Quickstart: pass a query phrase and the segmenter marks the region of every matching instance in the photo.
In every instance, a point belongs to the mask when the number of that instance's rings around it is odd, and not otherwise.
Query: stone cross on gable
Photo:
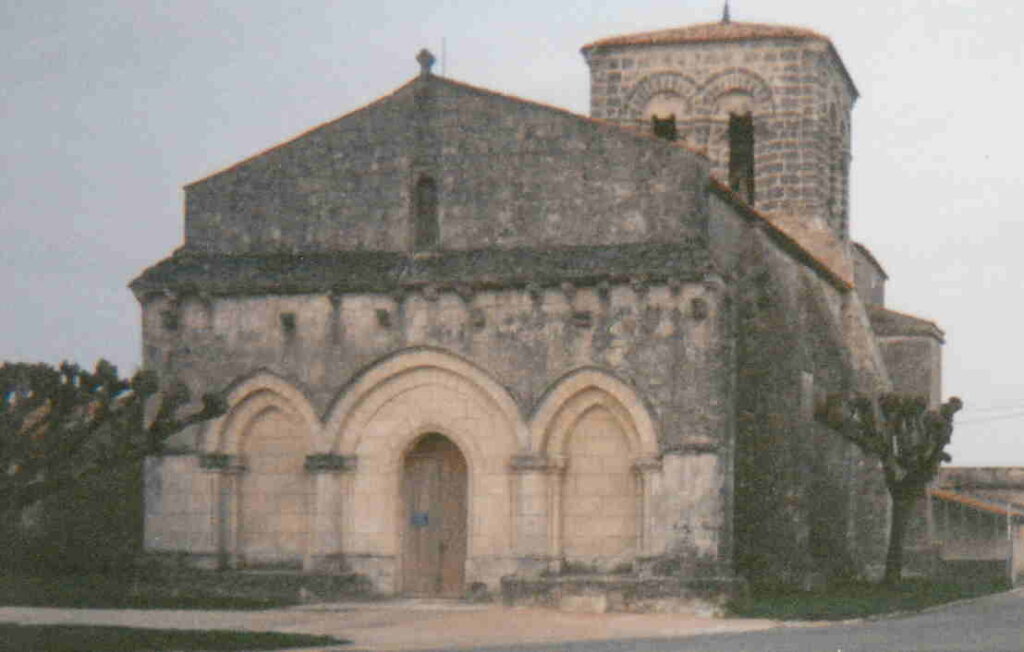
[[[420,77],[426,77],[430,75],[432,67],[435,62],[435,58],[429,50],[425,48],[422,48],[415,58],[420,65]]]

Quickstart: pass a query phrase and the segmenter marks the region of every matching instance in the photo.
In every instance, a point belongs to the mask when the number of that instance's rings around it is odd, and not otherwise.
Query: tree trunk
[[[896,585],[902,580],[903,557],[905,538],[910,516],[916,501],[916,494],[909,492],[891,491],[892,506],[888,547],[885,571],[883,582],[887,585]]]

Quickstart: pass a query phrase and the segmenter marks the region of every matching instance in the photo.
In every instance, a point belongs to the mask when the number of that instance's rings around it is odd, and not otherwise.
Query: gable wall
[[[407,123],[411,102],[409,89],[403,89],[388,99],[308,133],[295,140],[186,187],[185,210],[185,245],[192,250],[228,253],[352,249],[396,249],[395,234],[404,231],[408,200],[405,190],[409,163],[408,136],[397,127]]]
[[[186,248],[194,251],[236,253],[411,249],[412,191],[421,173],[438,182],[441,248],[454,249],[666,241],[698,236],[701,231],[700,179],[706,174],[706,161],[685,149],[555,110],[434,79],[409,85],[388,98],[186,188]]]
[[[689,151],[661,141],[624,132],[613,126],[597,124],[556,111],[441,85],[435,104],[439,156],[425,165],[441,176],[441,211],[442,247],[461,249],[525,246],[545,247],[575,244],[602,244],[676,240],[700,235],[702,205],[700,191],[707,164]]]

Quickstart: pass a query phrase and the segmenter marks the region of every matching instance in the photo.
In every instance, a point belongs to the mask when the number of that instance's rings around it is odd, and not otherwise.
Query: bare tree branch
[[[146,455],[158,453],[167,438],[189,426],[220,415],[226,410],[223,398],[215,395],[204,397],[203,409],[180,417],[179,411],[190,399],[184,385],[174,384],[162,390],[154,374],[142,371],[129,380],[120,378],[116,367],[101,359],[90,373],[71,363],[62,363],[58,369],[44,364],[4,363],[0,368],[0,494],[5,509],[19,511],[91,474],[119,465],[137,462]],[[147,423],[145,417],[147,404],[159,395],[155,419]]]

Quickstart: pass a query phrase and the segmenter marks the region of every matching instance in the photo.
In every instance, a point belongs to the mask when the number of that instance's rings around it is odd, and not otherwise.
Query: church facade
[[[145,366],[189,386],[194,396],[228,387],[229,413],[176,439],[167,454],[147,462],[146,547],[206,566],[360,573],[383,593],[454,595],[487,590],[551,604],[597,590],[608,608],[646,608],[686,595],[688,587],[855,572],[880,561],[885,525],[880,479],[870,459],[814,421],[815,402],[830,391],[907,391],[938,399],[942,334],[932,323],[884,308],[885,272],[866,248],[849,240],[848,193],[850,111],[858,93],[830,40],[808,29],[727,21],[604,39],[582,48],[591,72],[591,117],[583,116],[434,75],[430,53],[419,53],[420,74],[378,101],[186,187],[185,244],[131,283],[142,307]]]

